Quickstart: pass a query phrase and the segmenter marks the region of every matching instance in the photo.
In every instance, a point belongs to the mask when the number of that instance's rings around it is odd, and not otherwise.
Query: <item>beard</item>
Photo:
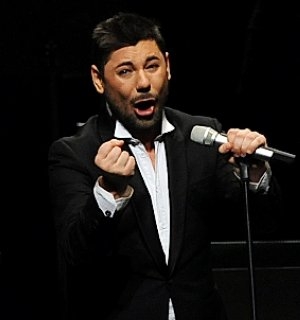
[[[156,105],[154,113],[146,117],[140,117],[135,113],[127,112],[126,108],[122,107],[122,105],[117,103],[108,94],[106,97],[107,102],[115,119],[121,122],[124,127],[135,137],[138,137],[146,135],[150,133],[157,135],[160,133],[161,129],[162,113],[163,115],[164,106],[167,100],[169,92],[169,84],[167,80],[163,86],[161,91],[159,95],[155,96],[148,94],[148,93],[140,95],[138,98],[151,99],[155,98]],[[130,103],[134,104],[135,100]]]

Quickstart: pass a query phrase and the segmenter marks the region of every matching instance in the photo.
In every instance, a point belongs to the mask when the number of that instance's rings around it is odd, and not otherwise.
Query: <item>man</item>
[[[217,119],[200,116],[193,116],[166,106],[171,75],[169,57],[159,26],[148,18],[128,13],[120,13],[96,25],[93,34],[94,49],[90,75],[97,92],[105,97],[105,104],[97,115],[91,116],[74,136],[62,138],[53,143],[49,151],[49,166],[50,188],[56,222],[60,263],[64,272],[67,313],[66,319],[171,320],[226,320],[226,312],[215,286],[211,269],[209,219],[225,214],[220,205],[217,210],[216,203],[231,204],[241,211],[242,185],[235,159],[247,158],[259,147],[268,144],[264,135],[248,129],[230,129],[227,133],[228,141],[218,147],[207,147],[190,139],[192,129],[199,125],[213,128],[219,132],[223,128]],[[262,212],[256,209],[256,214],[269,215],[277,204],[278,191],[269,165],[262,160],[249,165],[249,187],[253,204],[259,203]]]

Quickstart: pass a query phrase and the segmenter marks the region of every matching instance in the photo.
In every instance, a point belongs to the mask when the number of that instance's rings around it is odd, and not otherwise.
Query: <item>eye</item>
[[[151,63],[153,64],[149,64],[146,68],[146,69],[151,71],[155,71],[159,68],[159,64],[155,63]]]
[[[126,68],[118,70],[117,74],[120,76],[125,76],[131,73],[133,71],[131,69]]]

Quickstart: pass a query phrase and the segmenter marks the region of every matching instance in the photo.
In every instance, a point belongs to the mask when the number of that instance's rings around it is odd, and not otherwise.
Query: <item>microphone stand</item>
[[[249,263],[248,267],[250,283],[250,287],[252,314],[252,320],[257,320],[256,304],[255,285],[254,267],[253,266],[252,243],[251,228],[249,210],[249,201],[248,197],[249,181],[249,162],[247,159],[239,157],[237,158],[240,168],[240,177],[243,184],[245,201],[246,220],[247,224],[247,235],[248,255]]]

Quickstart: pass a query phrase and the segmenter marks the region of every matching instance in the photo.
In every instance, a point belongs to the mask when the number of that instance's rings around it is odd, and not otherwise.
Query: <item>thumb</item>
[[[218,149],[219,152],[224,154],[225,153],[229,153],[227,152],[231,151],[231,144],[230,142],[226,142],[226,143],[221,144]]]

